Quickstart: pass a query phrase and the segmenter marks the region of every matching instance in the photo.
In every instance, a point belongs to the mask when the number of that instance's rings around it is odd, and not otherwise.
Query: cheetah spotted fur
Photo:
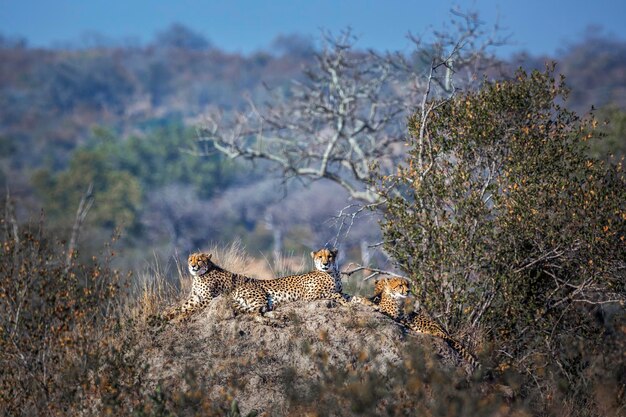
[[[186,319],[194,313],[206,307],[210,300],[222,294],[229,294],[238,286],[247,282],[253,281],[254,279],[225,270],[220,267],[211,261],[211,254],[205,253],[192,253],[188,258],[188,269],[193,278],[191,291],[189,297],[181,306],[171,309],[165,314],[165,318],[169,320],[176,319]]]
[[[316,270],[307,273],[289,276],[268,280],[255,280],[239,286],[235,289],[232,295],[234,309],[239,312],[262,314],[271,311],[279,304],[301,300],[310,300],[325,299],[334,300],[343,305],[347,303],[346,297],[341,290],[341,281],[324,271]],[[311,256],[315,259],[314,252]]]
[[[400,278],[384,278],[376,281],[373,300],[379,299],[378,305],[377,309],[388,316],[397,321],[405,327],[415,332],[438,337],[442,339],[474,368],[476,368],[480,366],[475,357],[459,342],[454,339],[438,324],[428,316],[422,313],[412,313],[407,316],[404,315],[402,305],[404,299],[409,295],[409,284],[407,280]]]

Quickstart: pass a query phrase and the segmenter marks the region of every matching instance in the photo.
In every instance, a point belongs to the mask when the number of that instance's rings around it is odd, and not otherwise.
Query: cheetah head
[[[322,271],[327,272],[331,270],[337,269],[336,262],[336,258],[338,253],[338,249],[328,249],[324,248],[317,251],[311,252],[311,257],[313,258],[315,267],[318,270]]]
[[[409,283],[406,279],[395,277],[391,278],[383,278],[376,281],[375,286],[374,292],[375,296],[381,296],[385,294],[394,298],[405,298],[409,293]]]
[[[209,269],[212,262],[210,261],[211,257],[211,254],[205,253],[194,253],[188,256],[188,268],[191,275],[196,276],[205,274]]]

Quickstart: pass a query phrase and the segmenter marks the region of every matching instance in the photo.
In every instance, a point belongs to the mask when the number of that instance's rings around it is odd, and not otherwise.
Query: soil
[[[199,379],[215,398],[236,398],[243,415],[254,409],[265,415],[291,415],[296,404],[304,403],[315,396],[311,391],[316,387],[332,385],[339,376],[357,372],[370,372],[383,379],[398,366],[402,368],[407,352],[419,350],[432,357],[444,368],[464,367],[455,354],[442,340],[426,335],[406,334],[403,328],[391,319],[363,305],[340,306],[325,300],[290,303],[279,307],[267,317],[247,315],[234,315],[227,297],[218,297],[204,310],[185,323],[167,324],[149,329],[150,336],[142,348],[149,366],[147,378],[151,384],[181,389],[180,385],[195,378],[184,377],[191,375]]]

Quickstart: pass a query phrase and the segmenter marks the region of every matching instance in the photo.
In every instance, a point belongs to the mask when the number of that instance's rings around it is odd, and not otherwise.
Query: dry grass
[[[254,258],[247,254],[240,241],[236,240],[227,247],[223,247],[215,244],[201,251],[212,254],[212,261],[221,267],[229,271],[249,276],[260,278],[267,275],[267,271],[257,267]]]
[[[225,248],[218,245],[211,246],[206,252],[213,254],[214,262],[223,268],[227,270],[248,276],[258,279],[271,279],[283,276],[305,272],[313,269],[312,263],[308,255],[280,254],[276,257],[270,258],[263,256],[260,258],[256,258],[249,255],[239,241],[235,241],[229,246]]]
[[[259,279],[270,279],[294,273],[298,273],[310,270],[310,266],[306,256],[280,255],[275,259],[271,259],[267,257],[256,258],[247,253],[240,241],[237,240],[225,247],[214,244],[200,251],[212,254],[212,261],[221,267],[229,271]]]
[[[271,260],[265,257],[263,259],[264,267],[268,270],[270,274],[269,276],[273,278],[311,271],[314,267],[309,256],[304,254],[300,256],[295,255],[293,254],[280,254]]]
[[[186,294],[190,290],[191,284],[191,280],[186,272],[186,266],[182,265],[178,257],[174,258],[174,271],[173,275],[177,278],[176,280],[171,278],[167,267],[164,267],[155,255],[153,263],[148,266],[145,270],[140,272],[132,282],[131,294],[135,295],[129,299],[125,309],[126,315],[141,322],[146,322],[148,318],[159,313],[174,300],[181,298],[178,294]]]

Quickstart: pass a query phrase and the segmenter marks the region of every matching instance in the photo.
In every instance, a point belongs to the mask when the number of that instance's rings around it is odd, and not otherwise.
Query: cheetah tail
[[[465,360],[470,364],[473,370],[480,368],[480,364],[476,358],[459,342],[452,338],[447,335],[444,339],[450,347],[454,350]]]

